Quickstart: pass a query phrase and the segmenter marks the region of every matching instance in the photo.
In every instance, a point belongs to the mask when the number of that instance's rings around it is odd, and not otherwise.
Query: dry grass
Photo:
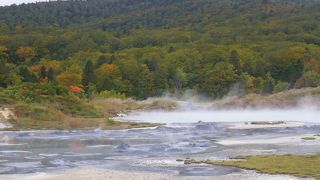
[[[115,116],[119,113],[124,113],[136,110],[171,110],[176,108],[177,107],[177,103],[173,100],[164,98],[153,98],[148,100],[142,101],[138,101],[131,99],[125,99],[103,98],[95,98],[91,103],[96,109],[110,116],[111,117]]]
[[[177,106],[177,102],[171,99],[167,98],[154,98],[144,101],[145,107],[145,109],[150,110],[174,110]]]
[[[159,126],[159,124],[118,121],[111,120],[110,117],[116,116],[118,113],[141,109],[145,108],[148,104],[130,99],[123,100],[117,99],[112,99],[98,98],[86,105],[78,104],[73,107],[75,103],[68,103],[64,106],[65,108],[63,112],[54,106],[49,107],[44,104],[33,103],[25,104],[25,103],[13,105],[16,117],[9,120],[9,123],[14,126],[5,130],[40,130],[38,129],[47,130],[57,129],[60,130],[91,129],[99,128],[111,130],[138,128]],[[101,116],[95,117],[98,112]],[[92,112],[94,108],[94,114]]]
[[[125,100],[109,98],[95,98],[94,100],[90,102],[96,109],[105,114],[111,117],[114,116],[116,116],[118,113],[131,111],[134,110],[142,109],[146,106],[144,104],[138,101],[136,101],[132,99],[125,99]]]
[[[212,105],[212,107],[217,108],[229,108],[236,107],[241,108],[252,107],[257,108],[262,107],[279,108],[283,108],[294,107],[307,104],[312,104],[320,108],[320,87],[316,88],[311,88],[295,89],[274,94],[268,95],[249,94],[245,96],[240,98],[235,96],[225,98],[221,100],[215,101]]]
[[[125,129],[140,128],[155,127],[160,125],[162,124],[154,123],[146,123],[123,121],[115,121],[111,119],[109,119],[105,121],[102,127],[102,129],[107,130],[116,130]]]

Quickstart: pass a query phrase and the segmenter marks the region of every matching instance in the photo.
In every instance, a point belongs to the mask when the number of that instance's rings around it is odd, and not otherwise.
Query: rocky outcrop
[[[16,118],[16,117],[13,110],[10,108],[0,108],[0,129],[11,127],[11,125],[8,121],[11,119]]]

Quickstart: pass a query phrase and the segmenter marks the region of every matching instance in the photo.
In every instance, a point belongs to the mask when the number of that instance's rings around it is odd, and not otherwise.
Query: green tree
[[[230,54],[230,62],[235,68],[236,74],[240,75],[242,71],[241,70],[241,65],[239,56],[237,51],[236,50],[232,50]]]
[[[179,68],[176,69],[174,76],[174,81],[175,87],[177,90],[181,90],[186,83],[187,83],[188,79],[187,80],[187,75],[183,70],[183,69],[179,67]]]
[[[286,82],[279,82],[274,86],[273,93],[276,93],[287,90],[290,88],[290,84]]]
[[[140,99],[144,99],[150,97],[154,95],[153,93],[154,85],[153,87],[154,83],[153,78],[150,71],[149,70],[147,65],[143,64],[142,66],[141,64],[139,75],[139,79],[138,79],[135,87],[134,88],[134,93],[136,97]]]
[[[21,67],[19,71],[20,73],[21,78],[22,76],[22,81],[25,82],[37,82],[37,78],[35,74],[30,71],[27,67]]]
[[[48,82],[54,82],[56,80],[56,76],[55,71],[54,69],[50,67],[47,74],[48,80]]]
[[[41,68],[39,74],[40,79],[45,79],[47,76],[47,70],[45,66],[41,66]]]
[[[0,63],[4,63],[8,61],[9,59],[9,49],[8,51],[7,47],[0,45]]]
[[[276,50],[267,54],[266,55],[265,61],[269,64],[267,68],[274,79],[285,82],[289,82],[291,84],[295,82],[302,75],[304,67],[304,62],[306,59],[306,53],[305,49],[299,46],[297,47],[284,48],[277,50]]]
[[[96,77],[94,72],[94,68],[93,64],[91,60],[87,61],[87,62],[83,71],[82,78],[82,84],[84,87],[88,87],[90,84],[94,84],[96,81]]]
[[[304,86],[307,87],[315,87],[320,86],[320,73],[313,71],[310,71],[306,72],[303,76],[304,82]]]
[[[275,85],[275,81],[272,77],[270,73],[268,72],[265,78],[265,80],[263,88],[263,93],[272,93]]]
[[[96,86],[97,84],[97,89],[100,93],[100,91],[109,90],[122,91],[122,87],[121,83],[122,77],[121,73],[117,65],[113,64],[103,64],[105,65],[101,65],[96,71],[96,76],[100,78],[97,79]]]
[[[100,67],[100,66],[104,64],[109,64],[113,62],[109,61],[111,60],[107,58],[107,57],[103,55],[99,57],[95,65],[95,67],[96,69]]]
[[[71,71],[67,71],[63,72],[57,75],[57,82],[62,85],[67,86],[80,86],[81,84],[81,80],[82,78],[80,74],[79,73],[69,72]]]
[[[229,92],[230,88],[231,85],[236,82],[237,76],[233,65],[229,63],[225,62],[219,62],[212,69],[209,67],[210,69],[206,71],[205,78],[205,79],[202,85],[203,90],[205,93],[210,95],[214,97],[221,97],[225,94]]]

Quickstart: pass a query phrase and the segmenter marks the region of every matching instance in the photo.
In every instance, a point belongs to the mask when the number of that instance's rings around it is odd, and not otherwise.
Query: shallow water
[[[174,123],[164,126],[153,128],[112,131],[93,130],[91,131],[33,131],[11,132],[0,132],[0,174],[8,174],[42,172],[46,171],[87,166],[95,166],[103,168],[132,171],[146,171],[170,173],[180,175],[222,175],[239,171],[239,169],[204,165],[185,165],[181,162],[177,162],[176,159],[192,158],[203,159],[222,159],[240,155],[260,154],[311,153],[319,153],[320,149],[320,140],[312,141],[304,141],[298,138],[297,141],[292,141],[270,144],[266,144],[246,143],[258,139],[264,140],[264,139],[288,137],[309,134],[315,134],[320,132],[320,125],[308,123],[303,126],[297,127],[258,129],[228,129],[229,124],[221,122],[198,122],[196,123]],[[223,145],[219,142],[223,140],[230,140],[244,143],[233,145]]]
[[[157,123],[195,123],[199,121],[212,122],[233,122],[256,121],[296,121],[309,122],[320,123],[320,110],[315,109],[311,108],[309,109],[301,108],[296,109],[268,109],[252,110],[248,109],[230,110],[202,110],[184,111],[162,112],[149,112],[133,113],[126,117],[121,117],[122,119],[143,121]]]

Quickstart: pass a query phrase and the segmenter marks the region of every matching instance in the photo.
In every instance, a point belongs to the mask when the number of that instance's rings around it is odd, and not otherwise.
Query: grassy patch
[[[9,120],[10,123],[14,125],[13,126],[12,128],[3,129],[6,130],[16,131],[25,130],[76,130],[74,129],[81,130],[86,130],[93,129],[99,126],[101,120],[97,119],[78,118],[74,118],[68,117],[67,118],[63,118],[58,120],[52,121],[41,121],[28,118],[24,118],[14,119]]]
[[[60,97],[56,97],[52,104],[52,106],[61,111],[67,114],[74,116],[92,118],[99,118],[103,117],[103,114],[96,109],[95,107],[88,103],[84,100],[77,97],[71,96],[58,96]]]
[[[300,139],[307,140],[316,140],[316,138],[314,137],[304,137]]]
[[[241,160],[237,159],[222,161],[217,161],[205,160],[201,161],[193,160],[185,160],[185,164],[197,164],[202,163],[216,165],[230,166],[235,167],[253,170],[256,170],[263,173],[274,174],[286,174],[295,176],[300,177],[313,177],[320,180],[320,155],[269,155],[267,156],[248,156]]]
[[[150,102],[146,101],[147,102],[146,107],[148,109],[155,109],[160,110],[158,109],[165,110],[172,110],[176,108],[177,106],[177,102],[171,99],[161,98],[156,98],[151,101]]]
[[[9,120],[9,123],[13,125],[13,127],[4,130],[41,130],[50,130],[54,129],[63,130],[88,129],[103,128],[101,129],[109,130],[130,129],[135,128],[154,127],[160,124],[150,123],[127,122],[123,121],[115,121],[105,116],[101,118],[94,117],[88,117],[71,114],[68,114],[56,108],[50,107],[42,104],[34,103],[29,103],[27,104],[21,103],[14,106],[14,112],[17,117]],[[90,108],[88,111],[90,112]]]
[[[250,123],[253,125],[276,125],[285,124],[285,122],[283,121],[264,121],[258,122],[260,121],[255,121]]]
[[[154,127],[161,125],[162,124],[154,123],[146,123],[138,122],[120,121],[116,121],[111,119],[107,119],[104,124],[103,123],[102,129],[109,130],[129,129],[135,128],[139,128]]]
[[[111,117],[116,115],[121,112],[126,112],[134,110],[136,110],[144,108],[144,104],[143,104],[131,99],[122,100],[120,99],[115,99],[99,98],[95,98],[94,100],[89,103],[99,111]]]
[[[157,103],[136,101],[131,99],[119,99],[99,97],[89,102],[88,99],[81,95],[77,95],[68,91],[65,87],[62,87],[55,84],[38,84],[27,83],[3,89],[0,89],[0,106],[12,108],[16,117],[8,120],[13,127],[5,130],[54,129],[68,130],[77,129],[92,129],[101,127],[103,129],[124,129],[150,127],[156,126],[159,124],[146,123],[114,121],[108,118],[115,116],[119,113],[125,113],[129,111],[141,109],[150,106],[167,106],[165,104],[170,105],[170,103]]]
[[[13,127],[5,130],[18,130],[41,129],[58,129],[62,130],[79,129],[87,129],[91,128],[98,127],[102,119],[96,118],[73,117],[62,112],[54,108],[49,107],[44,105],[32,103],[33,104],[21,104],[15,105],[15,113],[17,117],[8,121],[13,125]]]
[[[13,127],[6,130],[16,130],[39,129],[86,129],[95,127],[99,127],[105,115],[97,110],[91,104],[87,102],[87,99],[69,92],[66,88],[53,84],[39,84],[25,83],[20,85],[10,87],[6,89],[0,89],[0,106],[9,107],[13,110],[16,117],[9,120]]]

